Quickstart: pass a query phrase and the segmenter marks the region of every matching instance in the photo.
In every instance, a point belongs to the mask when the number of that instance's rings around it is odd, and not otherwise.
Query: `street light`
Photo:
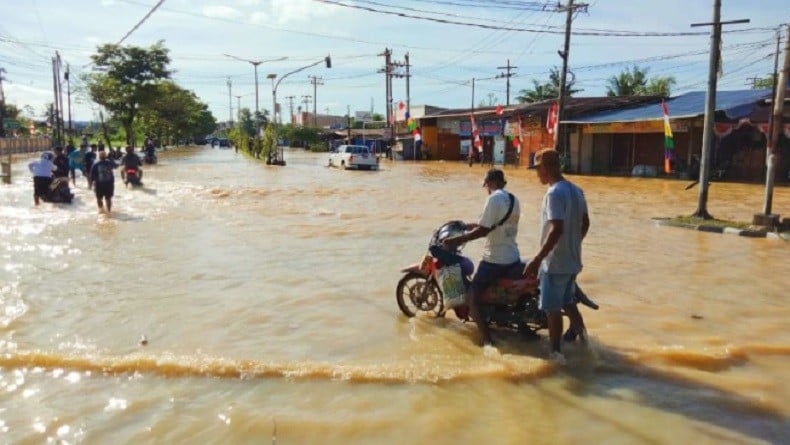
[[[222,54],[225,56],[234,59],[252,64],[254,66],[255,86],[255,108],[256,130],[259,137],[260,130],[259,107],[258,80],[258,76],[257,71],[258,65],[269,62],[282,61],[287,59],[287,57],[283,57],[275,59],[261,60],[250,60],[227,54]]]
[[[285,78],[291,75],[302,71],[320,64],[325,63],[326,68],[332,68],[331,60],[331,56],[328,55],[323,59],[285,74],[278,79],[275,84],[274,79],[278,76],[275,74],[270,74],[266,77],[272,79],[272,83],[273,111],[276,107],[276,92],[279,85]],[[267,163],[277,165],[285,165],[285,164],[281,150],[275,160],[267,159]],[[276,124],[273,129],[275,148],[275,152],[279,146],[278,142],[277,129]]]

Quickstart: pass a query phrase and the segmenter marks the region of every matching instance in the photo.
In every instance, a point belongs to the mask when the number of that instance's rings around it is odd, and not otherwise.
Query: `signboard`
[[[463,139],[461,140],[460,141],[460,154],[463,156],[468,156],[469,151],[471,146],[471,140],[469,139]]]
[[[620,122],[599,124],[588,124],[584,125],[584,132],[590,134],[613,133],[631,134],[652,133],[664,133],[663,120],[652,120],[650,121]],[[671,122],[672,132],[688,132],[688,125],[684,122]]]
[[[372,113],[368,111],[356,111],[355,113],[355,117],[356,121],[366,122],[370,122],[373,120],[372,115]]]
[[[3,125],[4,129],[8,130],[17,129],[21,128],[21,124],[17,121],[10,119],[3,119]]]
[[[481,136],[493,136],[502,134],[502,120],[494,120],[492,121],[486,120],[477,122],[477,128]],[[464,136],[469,136],[471,133],[471,121],[461,121],[459,124],[459,135]]]

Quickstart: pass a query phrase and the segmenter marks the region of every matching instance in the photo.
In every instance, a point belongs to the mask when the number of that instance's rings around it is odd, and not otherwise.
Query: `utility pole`
[[[302,95],[301,98],[302,98],[302,102],[304,105],[303,109],[305,113],[309,113],[309,105],[311,104],[312,100],[312,96],[310,95]],[[300,119],[302,120],[302,126],[304,126],[304,119]]]
[[[233,119],[232,98],[232,84],[231,79],[229,76],[227,79],[228,94],[229,104],[229,122],[230,126],[233,126]]]
[[[391,62],[391,68],[401,68],[405,69],[405,72],[396,71],[391,69],[390,74],[390,79],[395,78],[406,78],[406,112],[410,113],[410,70],[409,55],[410,54],[406,53],[403,62],[395,61],[397,62]],[[391,86],[390,89],[391,92]]]
[[[392,74],[391,49],[385,48],[384,52],[378,55],[385,57],[385,67],[377,71],[385,74],[385,85],[386,93],[385,97],[386,115],[387,125],[390,130],[390,144],[394,136],[394,131],[392,123],[394,120],[392,110],[392,95],[391,72]]]
[[[5,100],[3,88],[2,84],[4,80],[3,74],[7,71],[4,68],[0,67],[0,138],[6,137],[5,136],[4,120],[5,116]],[[9,152],[10,155],[10,149]]]
[[[706,94],[706,104],[703,127],[702,149],[699,175],[700,187],[698,207],[693,216],[705,219],[713,219],[707,209],[711,149],[714,136],[713,129],[715,117],[718,71],[721,56],[720,49],[722,25],[727,24],[749,23],[749,19],[744,19],[722,22],[720,18],[721,0],[714,0],[712,22],[691,24],[692,27],[707,26],[712,26],[711,35],[711,44],[709,61],[708,88]]]
[[[765,198],[763,211],[763,215],[757,214],[754,218],[754,223],[760,225],[769,226],[773,228],[777,226],[779,221],[779,215],[772,215],[772,200],[775,176],[776,164],[776,148],[778,144],[783,125],[783,119],[785,94],[790,76],[790,23],[787,24],[787,37],[785,47],[783,68],[777,79],[775,75],[775,92],[773,100],[774,105],[766,153],[766,164],[767,168]]]
[[[289,121],[292,126],[294,122],[294,116],[293,112],[294,108],[294,102],[295,96],[292,95],[284,97],[289,101],[289,111],[290,119]]]
[[[352,144],[351,133],[351,120],[350,109],[350,105],[347,105],[347,132],[348,144]]]
[[[59,66],[60,61],[59,56],[52,58],[53,86],[54,95],[53,97],[54,111],[52,119],[53,119],[53,141],[55,145],[61,145],[61,118],[60,120],[61,112],[60,105],[61,101],[59,99],[60,95]]]
[[[510,72],[513,69],[517,69],[517,66],[511,66],[508,58],[507,62],[507,66],[501,66],[496,68],[501,70],[503,69],[507,71],[495,76],[498,78],[506,78],[506,105],[509,106],[510,102],[510,78],[515,74]]]
[[[72,116],[71,112],[72,112],[71,102],[70,81],[70,67],[67,63],[65,75],[64,74],[67,85],[67,95],[68,117],[68,133],[70,138],[73,137]]]
[[[314,90],[313,99],[313,110],[314,116],[313,121],[314,127],[317,127],[317,85],[324,85],[322,78],[313,75],[308,77],[310,80]]]
[[[574,0],[568,0],[567,6],[558,6],[557,12],[566,12],[566,24],[564,45],[564,49],[559,54],[563,61],[562,69],[559,88],[559,95],[557,105],[557,129],[554,142],[554,149],[558,151],[561,143],[563,148],[563,152],[567,157],[568,149],[564,139],[563,127],[560,123],[564,116],[565,103],[567,95],[566,88],[570,44],[571,30],[574,13],[578,10],[587,11],[588,4],[584,3],[574,4]]]

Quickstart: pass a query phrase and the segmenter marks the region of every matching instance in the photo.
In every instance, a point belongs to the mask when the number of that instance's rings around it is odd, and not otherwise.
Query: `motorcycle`
[[[448,292],[449,286],[443,286],[445,278],[441,270],[458,265],[461,271],[464,292],[471,282],[471,277],[474,270],[474,263],[467,257],[459,255],[463,245],[451,251],[441,247],[442,239],[464,233],[465,225],[460,221],[450,221],[439,227],[434,233],[429,244],[428,252],[419,263],[411,265],[401,270],[405,274],[398,282],[396,289],[396,299],[401,312],[408,317],[414,317],[420,312],[432,313],[435,317],[444,317],[448,309],[453,309],[458,318],[465,321],[470,321],[469,309],[465,302],[448,307],[444,290]],[[538,280],[522,276],[525,263],[515,263],[503,278],[498,280],[484,292],[480,299],[480,315],[488,325],[513,330],[531,337],[537,336],[537,330],[548,328],[546,313],[538,308]],[[597,311],[598,305],[587,297],[577,285],[576,304],[581,303]],[[571,326],[564,335],[565,341],[574,341],[580,331]]]
[[[133,188],[134,187],[139,187],[143,185],[140,177],[139,170],[135,168],[125,168],[124,181],[127,186],[131,184]]]
[[[56,203],[71,203],[75,195],[70,190],[68,177],[54,177],[47,193],[47,195],[42,197],[45,202]]]
[[[147,151],[143,157],[143,162],[147,164],[156,164],[158,160],[158,159],[155,153],[151,151],[148,152]]]

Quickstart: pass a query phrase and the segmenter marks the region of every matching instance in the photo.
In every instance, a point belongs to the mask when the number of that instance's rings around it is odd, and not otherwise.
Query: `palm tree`
[[[648,84],[644,90],[644,95],[652,95],[666,97],[670,96],[672,86],[675,85],[676,81],[674,77],[669,76],[667,77],[654,77],[650,79]]]
[[[633,66],[631,72],[627,69],[623,70],[618,76],[613,76],[608,79],[607,92],[607,96],[630,96],[639,95],[644,91],[647,84],[647,75],[648,69],[643,69],[637,66]]]
[[[550,69],[549,82],[545,83],[541,83],[533,78],[533,89],[522,89],[516,99],[520,103],[528,103],[539,102],[544,100],[555,99],[559,96],[560,82],[560,75],[558,67]],[[570,80],[566,80],[566,97],[569,97],[582,90],[573,88],[575,81],[575,75],[570,71]]]
[[[522,89],[516,99],[520,103],[532,103],[550,99],[553,98],[557,98],[558,93],[551,83],[540,84],[537,80],[533,79],[533,89]]]

